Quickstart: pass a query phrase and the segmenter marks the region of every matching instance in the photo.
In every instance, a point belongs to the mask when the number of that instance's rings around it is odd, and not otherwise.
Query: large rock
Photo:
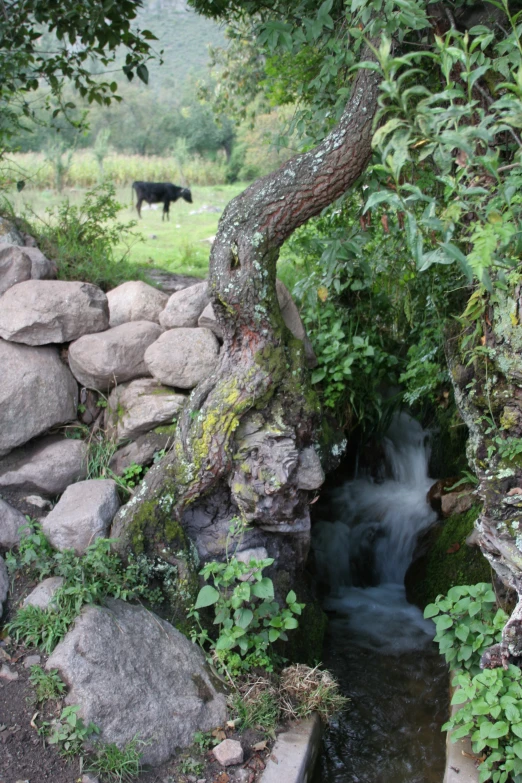
[[[208,328],[221,340],[223,340],[223,332],[217,321],[214,310],[211,303],[209,303],[202,312],[198,320],[198,326],[202,328]]]
[[[206,668],[203,653],[171,625],[140,606],[132,606],[121,601],[109,600],[106,607],[86,606],[73,626],[45,664],[48,670],[57,669],[70,688],[65,702],[81,706],[79,713],[85,723],[93,722],[101,729],[100,740],[122,747],[137,735],[144,743],[142,761],[146,764],[158,765],[166,761],[177,749],[191,745],[195,731],[205,732],[222,725],[226,719],[225,697],[217,692]]]
[[[165,308],[160,316],[160,324],[167,329],[187,327],[196,327],[198,324],[198,320],[204,310],[209,303],[208,285],[205,281],[184,289],[171,295]]]
[[[106,536],[112,520],[120,505],[116,482],[110,479],[102,480],[97,479],[79,482],[68,487],[57,504],[44,520],[42,527],[52,546],[59,550],[74,549],[77,554],[83,554],[91,543],[97,538]]]
[[[21,494],[32,492],[52,496],[62,494],[69,485],[86,477],[87,473],[87,459],[88,447],[84,441],[50,436],[31,443],[24,448],[14,450],[6,457],[0,460],[0,493],[3,487]]]
[[[0,339],[0,365],[2,376],[0,387],[0,457],[17,446],[25,443],[53,426],[75,419],[77,410],[78,398],[77,384],[68,368],[61,362],[56,347],[31,347],[7,342]]]
[[[20,246],[24,246],[24,240],[19,230],[10,221],[3,217],[0,217],[0,242],[6,244]]]
[[[38,247],[25,245],[23,251],[31,260],[31,279],[36,280],[51,280],[56,278],[57,272],[57,268],[56,264],[45,256]]]
[[[441,512],[443,517],[446,518],[456,514],[461,514],[467,512],[476,502],[474,491],[466,490],[447,493],[442,493],[441,500]]]
[[[4,561],[2,557],[0,557],[0,617],[2,616],[3,610],[3,604],[7,598],[9,583],[7,568]]]
[[[85,387],[101,390],[106,390],[117,384],[132,380],[139,377],[150,375],[144,359],[145,350],[161,336],[162,330],[160,326],[148,321],[136,321],[123,324],[101,333],[83,336],[69,346],[69,362],[71,370],[79,382]]]
[[[17,545],[20,540],[20,528],[27,524],[25,516],[0,498],[0,548],[9,549]]]
[[[26,249],[13,245],[0,244],[0,296],[17,283],[31,279],[32,263],[30,257],[23,251]]]
[[[128,466],[132,465],[147,466],[152,463],[155,455],[172,445],[174,437],[174,431],[170,432],[155,432],[153,431],[139,437],[116,451],[109,464],[110,469],[117,475],[121,475]]]
[[[147,378],[142,378],[117,387],[110,394],[105,416],[105,425],[108,436],[119,443],[135,438],[161,425],[170,425],[177,416],[187,399],[184,395],[178,394],[171,389],[163,386],[153,379]]]
[[[162,383],[184,389],[191,389],[212,373],[217,364],[219,351],[219,342],[213,333],[208,329],[196,328],[180,328],[167,331],[153,344],[148,348],[145,354],[145,362],[151,374]]]
[[[159,323],[160,314],[168,302],[168,295],[141,281],[128,281],[108,292],[107,297],[109,303],[110,319],[110,326],[114,327],[126,322],[144,320]]]
[[[107,329],[109,322],[109,315],[107,299],[104,293],[98,287],[88,283],[47,280],[27,280],[11,287],[3,296],[0,311],[0,337],[11,341],[34,345],[69,342],[82,336]]]
[[[321,465],[320,459],[314,447],[305,447],[299,454],[297,471],[298,481],[297,485],[299,489],[312,490],[318,489],[324,483],[325,475]]]

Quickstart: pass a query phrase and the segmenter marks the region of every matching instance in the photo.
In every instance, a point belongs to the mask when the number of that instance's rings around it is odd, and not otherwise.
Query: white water
[[[368,477],[357,478],[345,484],[332,495],[333,519],[315,524],[313,532],[313,544],[319,575],[330,587],[330,596],[325,603],[325,609],[336,612],[332,632],[344,635],[355,645],[385,653],[399,653],[420,649],[431,642],[433,635],[433,623],[424,620],[419,609],[406,601],[404,578],[412,557],[419,534],[435,522],[437,516],[425,499],[433,480],[428,478],[429,448],[427,434],[418,423],[404,412],[395,417],[384,441],[386,478],[379,483]]]

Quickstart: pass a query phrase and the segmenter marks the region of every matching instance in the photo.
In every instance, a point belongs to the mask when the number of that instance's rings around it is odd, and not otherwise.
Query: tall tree
[[[115,529],[127,546],[137,534],[141,542],[164,545],[172,515],[193,529],[214,529],[216,539],[223,533],[217,508],[201,498],[220,497],[222,518],[238,513],[254,525],[253,542],[264,541],[277,555],[288,535],[301,563],[307,551],[309,518],[300,467],[315,439],[319,411],[308,384],[303,349],[284,328],[276,297],[276,265],[280,247],[295,229],[343,194],[363,174],[375,150],[373,186],[368,188],[366,210],[386,207],[385,221],[392,217],[404,225],[405,247],[421,271],[437,264],[459,263],[464,283],[476,287],[460,333],[449,352],[459,406],[475,434],[470,452],[478,473],[485,505],[479,524],[483,550],[503,580],[522,594],[522,559],[513,502],[499,503],[509,490],[521,487],[522,407],[518,405],[517,378],[522,377],[517,354],[520,292],[520,211],[515,194],[519,191],[522,49],[515,5],[409,0],[365,0],[313,2],[193,0],[198,11],[233,21],[250,20],[269,67],[279,57],[280,79],[288,96],[305,99],[296,124],[307,122],[311,137],[325,136],[317,146],[283,165],[277,172],[258,181],[226,207],[211,255],[210,282],[213,305],[225,339],[217,372],[194,391],[178,427],[174,451],[151,472],[132,503],[121,511]],[[508,628],[502,656],[522,651],[517,617]]]

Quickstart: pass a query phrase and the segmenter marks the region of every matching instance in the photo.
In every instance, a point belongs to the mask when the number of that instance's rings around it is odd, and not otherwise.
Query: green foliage
[[[40,647],[47,653],[51,652],[67,631],[85,604],[102,604],[108,596],[124,600],[131,600],[139,596],[158,597],[148,589],[152,566],[145,558],[131,559],[125,566],[115,553],[111,552],[111,540],[98,538],[88,547],[84,555],[78,557],[73,550],[57,551],[50,549],[47,541],[41,532],[41,527],[37,523],[32,525],[32,535],[23,539],[16,567],[27,567],[33,574],[63,576],[63,583],[54,595],[49,609],[45,610],[32,606],[22,607],[7,626],[9,632],[17,641],[22,640],[25,644]],[[31,538],[32,544],[26,544],[27,538]]]
[[[39,665],[31,665],[30,681],[35,691],[35,697],[37,702],[44,702],[48,700],[53,700],[61,698],[65,690],[65,684],[61,679],[57,670],[52,670],[48,673]]]
[[[87,759],[86,768],[105,781],[110,781],[114,783],[129,783],[139,775],[141,767],[142,748],[146,744],[136,736],[121,749],[113,743],[96,743],[93,754]]]
[[[274,737],[276,728],[280,719],[280,706],[278,698],[274,697],[274,693],[270,690],[267,690],[256,693],[256,699],[243,698],[241,694],[237,694],[232,698],[231,705],[237,728],[242,731],[250,729],[255,729],[260,730],[267,735]]]
[[[479,664],[482,653],[493,644],[501,641],[502,630],[508,618],[503,609],[496,609],[496,596],[488,583],[453,587],[446,596],[439,596],[435,603],[426,607],[424,616],[433,618],[437,629],[435,640],[439,643],[439,649],[456,673],[452,683],[456,688],[451,703],[461,707],[441,729],[451,732],[452,742],[470,734],[474,753],[486,756],[479,766],[479,783],[491,780],[495,783],[522,783],[522,670],[514,665],[481,671]]]
[[[473,752],[477,754],[485,753],[486,757],[479,767],[479,783],[491,780],[495,783],[522,782],[522,672],[518,666],[510,665],[506,668],[488,669],[472,677],[469,672],[458,674],[452,682],[457,688],[451,704],[462,705],[452,718],[442,728],[447,731],[452,731],[451,737],[453,742],[467,735],[471,736]]]
[[[432,529],[429,534],[429,550],[419,569],[421,573],[417,576],[413,571],[411,590],[413,600],[422,607],[436,600],[437,596],[446,594],[451,587],[463,583],[471,583],[491,581],[491,566],[478,547],[466,545],[466,540],[472,532],[480,511],[479,506],[474,506],[466,512],[453,515]]]
[[[26,515],[27,524],[22,526],[19,531],[21,537],[17,553],[11,550],[6,555],[6,561],[10,574],[14,574],[17,569],[22,568],[26,569],[40,581],[50,575],[52,570],[52,559],[54,551],[43,532],[41,525]]]
[[[253,560],[246,564],[231,556],[225,563],[213,562],[207,563],[200,573],[208,583],[211,578],[213,584],[207,584],[200,590],[193,608],[188,614],[198,623],[199,631],[193,631],[193,639],[203,646],[209,644],[218,667],[234,676],[254,666],[261,666],[269,671],[273,670],[274,658],[271,646],[275,641],[287,639],[286,631],[299,627],[296,615],[300,615],[304,605],[298,603],[294,592],[290,591],[286,597],[286,605],[283,609],[274,598],[274,587],[271,579],[263,576],[263,570],[274,563],[273,559]],[[214,642],[201,624],[199,610],[214,606],[214,624],[218,626],[218,637]]]
[[[121,475],[121,479],[126,486],[132,488],[136,487],[144,477],[148,470],[146,467],[133,463],[124,469]]]
[[[435,602],[427,605],[424,611],[424,617],[433,619],[437,632],[434,640],[439,644],[439,649],[452,669],[466,669],[472,676],[480,672],[480,658],[487,648],[501,640],[502,630],[508,618],[502,609],[496,609],[496,597],[490,584],[484,582],[469,586],[463,585],[452,587],[446,596],[439,595]]]
[[[39,730],[39,732],[46,740],[49,745],[56,745],[60,754],[64,757],[68,758],[82,754],[83,747],[84,743],[94,735],[99,733],[99,728],[91,722],[87,726],[77,714],[80,708],[78,705],[71,705],[63,708],[60,717],[51,722],[43,722]]]
[[[57,263],[59,280],[81,280],[99,285],[106,290],[130,279],[143,279],[143,274],[127,260],[131,243],[137,241],[132,232],[135,221],[124,224],[116,219],[122,206],[116,201],[114,185],[105,183],[88,191],[81,206],[73,205],[66,198],[57,208],[48,210],[46,219],[34,216],[29,222],[29,230],[37,239],[42,251]],[[125,251],[115,250],[123,245],[127,245]]]

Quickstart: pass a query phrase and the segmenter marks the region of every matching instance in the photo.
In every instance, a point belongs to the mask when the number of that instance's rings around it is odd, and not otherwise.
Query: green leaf
[[[424,618],[427,619],[431,618],[439,614],[439,607],[435,604],[432,603],[427,605],[424,611]]]
[[[143,83],[148,84],[149,82],[149,74],[148,69],[145,64],[141,63],[136,69],[136,73],[138,77]]]
[[[218,591],[213,587],[209,585],[205,585],[200,591],[197,597],[195,605],[195,609],[203,608],[214,604],[218,601],[220,595]]]
[[[269,577],[265,577],[258,582],[257,582],[252,585],[252,593],[257,597],[263,599],[270,599],[274,597],[274,590],[272,581]]]
[[[508,724],[504,721],[497,721],[492,727],[488,736],[491,739],[499,738],[504,736],[508,733],[509,729]]]
[[[250,625],[252,621],[254,616],[252,611],[248,608],[244,608],[237,611],[234,615],[236,624],[241,628],[246,629]]]
[[[437,632],[448,629],[453,626],[453,622],[452,618],[448,615],[443,615],[440,617],[436,618],[435,622],[437,630]]]
[[[295,603],[297,597],[294,591],[292,590],[291,590],[286,597],[286,603],[290,605]]]

